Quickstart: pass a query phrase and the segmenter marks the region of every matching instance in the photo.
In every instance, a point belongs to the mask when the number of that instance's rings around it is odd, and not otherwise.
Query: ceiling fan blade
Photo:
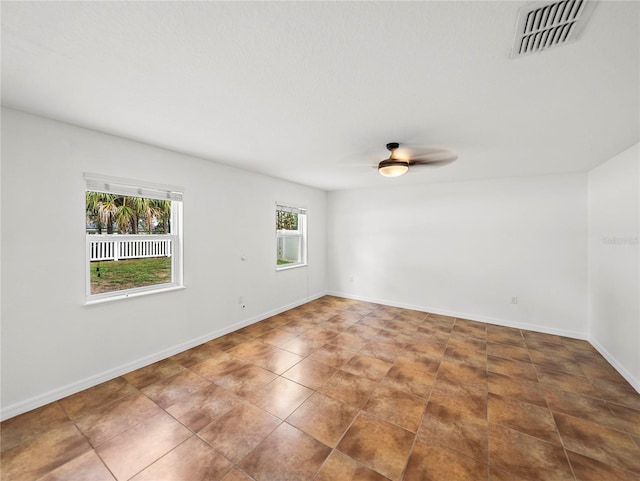
[[[452,152],[448,151],[442,151],[440,152],[431,154],[427,156],[420,158],[412,158],[410,161],[410,165],[418,165],[435,164],[442,165],[450,163],[458,159],[458,155]]]

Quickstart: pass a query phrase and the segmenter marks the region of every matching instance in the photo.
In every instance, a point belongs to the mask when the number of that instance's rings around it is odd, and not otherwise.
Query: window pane
[[[294,263],[298,263],[301,261],[300,256],[300,236],[279,236],[277,239],[277,264],[282,265]]]
[[[285,230],[298,231],[298,214],[277,210],[276,213],[276,230]]]
[[[171,271],[172,261],[170,257],[156,257],[152,258],[127,259],[116,261],[94,261],[90,263],[91,275],[90,290],[91,295],[161,284],[170,283],[172,278]]]
[[[174,281],[173,269],[175,265],[173,255],[175,249],[176,237],[171,233],[172,201],[141,197],[129,196],[105,192],[86,191],[86,214],[87,262],[89,270],[88,287],[89,295],[94,295],[171,283]]]

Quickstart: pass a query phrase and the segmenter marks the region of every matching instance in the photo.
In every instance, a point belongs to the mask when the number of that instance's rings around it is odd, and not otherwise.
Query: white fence
[[[158,257],[171,257],[173,235],[86,235],[87,249],[90,256],[90,261],[99,261]]]

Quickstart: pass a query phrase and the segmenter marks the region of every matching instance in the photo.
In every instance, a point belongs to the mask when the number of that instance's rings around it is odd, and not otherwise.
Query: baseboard
[[[327,293],[329,295],[379,304],[426,312],[475,321],[520,329],[528,330],[578,339],[587,340],[587,334],[580,332],[550,328],[549,327],[511,321],[507,320],[494,318],[456,311],[445,310],[422,305],[415,305],[385,300],[331,291]]]
[[[326,291],[308,297],[238,322],[233,324],[155,353],[97,374],[38,395],[8,406],[3,406],[0,410],[0,420],[5,420],[45,405],[115,378],[127,373],[167,358],[224,335],[301,305],[326,295]]]
[[[629,383],[640,395],[640,380],[634,376],[621,364],[617,360],[609,351],[594,338],[589,338],[588,340],[600,353]]]

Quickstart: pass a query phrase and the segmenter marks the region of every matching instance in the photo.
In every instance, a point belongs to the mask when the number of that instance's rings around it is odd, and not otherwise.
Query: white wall
[[[589,254],[589,273],[588,280],[589,302],[588,312],[590,340],[627,379],[640,391],[640,259],[639,255],[640,215],[640,145],[636,145],[589,172],[588,178]]]
[[[3,108],[2,113],[2,371],[2,418],[9,417],[205,341],[263,317],[326,293],[326,192],[231,168],[196,158]],[[184,187],[185,277],[187,289],[85,308],[84,188],[83,171]],[[291,202],[308,208],[309,267],[275,272],[274,201]],[[238,296],[245,296],[246,310],[239,307]]]
[[[328,196],[328,265],[330,293],[478,320],[583,338],[587,337],[587,174],[562,175],[472,182],[401,186],[367,190],[330,192]],[[511,304],[511,297],[518,297],[518,304]]]

